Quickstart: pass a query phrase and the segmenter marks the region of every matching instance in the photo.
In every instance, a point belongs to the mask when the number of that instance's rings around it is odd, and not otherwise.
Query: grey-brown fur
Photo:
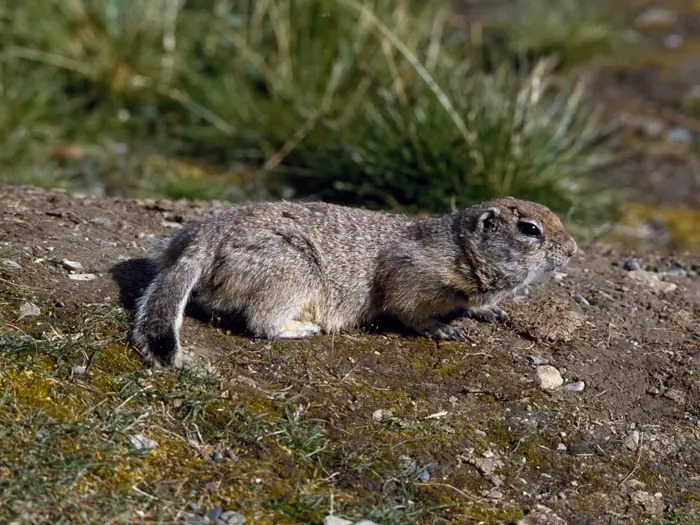
[[[439,217],[415,218],[318,203],[265,202],[236,206],[214,217],[188,227],[175,235],[159,257],[160,271],[138,303],[131,339],[133,345],[147,356],[166,366],[180,363],[179,331],[184,309],[192,290],[196,290],[198,300],[220,311],[239,311],[245,316],[249,328],[257,337],[303,337],[320,331],[333,332],[365,323],[381,313],[391,313],[407,326],[429,337],[453,338],[459,335],[451,326],[440,323],[435,318],[462,309],[488,314],[501,313],[496,305],[502,297],[530,283],[540,275],[565,265],[577,246],[567,233],[558,218],[542,205],[506,197]],[[536,226],[542,236],[533,236],[532,225]]]

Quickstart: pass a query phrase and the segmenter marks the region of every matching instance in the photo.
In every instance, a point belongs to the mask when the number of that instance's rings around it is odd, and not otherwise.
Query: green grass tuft
[[[0,14],[0,182],[84,187],[131,195],[240,199],[256,197],[317,197],[336,202],[437,212],[506,194],[544,201],[562,213],[599,204],[588,176],[611,160],[606,142],[609,132],[586,97],[584,85],[574,77],[560,78],[545,58],[528,71],[505,63],[489,71],[480,64],[481,49],[465,41],[463,30],[450,24],[452,13],[446,5],[406,0],[392,3],[362,0],[144,2],[39,0],[35,3],[6,2]]]

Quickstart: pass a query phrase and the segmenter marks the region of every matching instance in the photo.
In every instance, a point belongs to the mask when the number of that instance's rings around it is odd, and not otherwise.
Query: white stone
[[[41,315],[41,311],[38,306],[28,301],[24,301],[20,306],[19,311],[21,318],[28,317],[35,317]]]
[[[559,371],[554,367],[550,365],[542,365],[537,367],[536,374],[540,383],[540,387],[544,390],[554,390],[560,388],[563,384],[563,379]]]
[[[90,273],[80,273],[76,274],[69,274],[69,276],[68,276],[71,280],[78,281],[91,281],[96,279],[97,275]]]
[[[579,392],[583,391],[585,388],[585,382],[581,381],[576,381],[578,382],[571,383],[564,386],[563,388],[568,391]]]
[[[662,281],[657,274],[643,270],[635,270],[627,272],[627,277],[635,282],[648,288],[657,293],[669,293],[675,291],[678,286],[674,283]]]
[[[141,434],[134,434],[136,435],[129,436],[129,440],[133,447],[139,450],[149,451],[157,449],[160,446],[157,442]]]
[[[80,270],[84,267],[83,266],[80,262],[67,259],[63,259],[61,263],[64,268],[71,271],[76,271]]]

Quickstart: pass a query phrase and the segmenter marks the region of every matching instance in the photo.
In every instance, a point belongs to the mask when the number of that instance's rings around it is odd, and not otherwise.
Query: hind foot
[[[321,332],[321,327],[317,324],[310,322],[306,322],[291,320],[282,325],[278,333],[274,333],[274,337],[288,339],[297,339],[309,337],[317,334]]]

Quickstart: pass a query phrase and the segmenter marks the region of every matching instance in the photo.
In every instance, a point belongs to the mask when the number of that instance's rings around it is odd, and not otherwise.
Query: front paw
[[[463,329],[449,324],[441,323],[436,323],[428,328],[421,329],[419,332],[426,337],[438,340],[461,340],[465,339],[465,334]]]
[[[486,306],[482,307],[466,308],[464,312],[466,316],[479,321],[491,323],[502,322],[508,321],[509,317],[507,313],[504,310],[497,306]]]

